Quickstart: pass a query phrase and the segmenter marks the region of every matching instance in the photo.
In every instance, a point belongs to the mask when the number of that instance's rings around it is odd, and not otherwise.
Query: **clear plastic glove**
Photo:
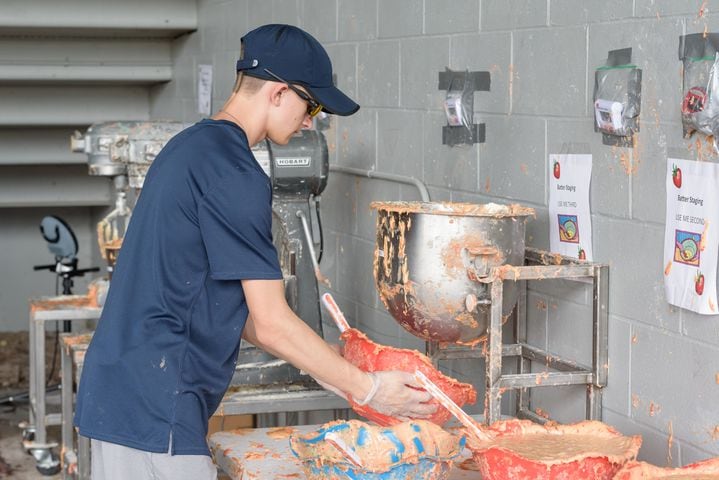
[[[374,384],[372,389],[364,400],[360,401],[354,400],[361,405],[366,405],[380,413],[402,420],[407,420],[411,418],[425,418],[435,412],[437,406],[428,403],[432,398],[430,394],[424,390],[411,373],[399,371],[379,371],[371,373]]]

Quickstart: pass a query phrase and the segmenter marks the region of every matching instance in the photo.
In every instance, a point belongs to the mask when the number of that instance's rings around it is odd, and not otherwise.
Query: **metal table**
[[[210,436],[209,443],[215,462],[222,471],[234,480],[242,480],[255,479],[260,480],[306,478],[299,462],[290,450],[288,436],[282,429],[263,428],[261,429],[242,429],[219,432]],[[480,480],[481,476],[478,471],[466,470],[470,454],[468,450],[464,449],[463,453],[455,462],[455,466],[447,480]],[[298,433],[308,433],[319,428],[320,425],[289,427]]]
[[[102,309],[94,305],[94,300],[88,296],[71,295],[67,296],[50,297],[31,300],[29,322],[29,395],[30,399],[29,422],[20,426],[23,430],[23,447],[35,457],[38,470],[52,473],[59,465],[59,460],[52,450],[58,445],[54,442],[47,442],[47,426],[62,424],[62,416],[58,413],[48,413],[46,406],[45,339],[47,325],[53,322],[98,320]]]

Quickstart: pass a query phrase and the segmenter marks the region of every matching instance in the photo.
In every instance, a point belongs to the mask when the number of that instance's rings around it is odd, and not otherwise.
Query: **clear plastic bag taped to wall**
[[[447,126],[458,127],[464,127],[471,137],[473,126],[473,112],[474,84],[470,77],[468,70],[465,75],[458,75],[453,77],[446,94],[444,105],[447,122]],[[448,145],[454,146],[465,142],[455,143],[451,140]]]
[[[679,57],[683,64],[683,78],[681,108],[683,131],[685,138],[696,132],[714,136],[714,145],[717,149],[717,137],[719,133],[719,78],[717,78],[717,70],[719,63],[719,34],[693,34],[680,37]]]
[[[610,52],[607,64],[598,68],[595,74],[594,104],[595,116],[595,129],[609,135],[624,137],[630,137],[639,130],[639,118],[641,103],[641,84],[642,70],[630,63],[631,57],[631,48],[617,51]]]

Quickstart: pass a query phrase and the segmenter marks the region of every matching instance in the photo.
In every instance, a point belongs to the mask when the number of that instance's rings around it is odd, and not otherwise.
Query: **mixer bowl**
[[[467,445],[484,480],[610,480],[629,461],[635,459],[641,444],[641,436],[627,437],[607,425],[597,421],[588,421],[565,425],[553,424],[539,425],[527,420],[512,419],[497,422],[484,430],[492,439],[488,441],[480,441],[472,437],[468,439]]]
[[[473,343],[485,336],[490,316],[490,292],[487,285],[476,280],[488,274],[491,268],[503,265],[524,265],[526,219],[535,213],[533,209],[517,205],[510,205],[425,202],[373,202],[370,207],[378,212],[374,261],[375,283],[381,299],[392,316],[408,331],[421,338],[431,341],[458,343]],[[514,281],[504,281],[503,315],[509,315],[517,301],[518,289]]]

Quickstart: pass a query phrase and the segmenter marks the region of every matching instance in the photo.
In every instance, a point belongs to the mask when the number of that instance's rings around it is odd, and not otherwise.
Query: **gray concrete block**
[[[536,210],[535,217],[529,219],[527,224],[526,235],[526,245],[532,247],[549,251],[549,216],[547,208],[534,205],[529,205]]]
[[[660,223],[664,223],[666,219],[666,199],[667,151],[670,142],[675,143],[674,137],[681,139],[681,124],[655,124],[650,117],[642,123],[642,130],[637,135],[637,147],[633,153],[636,159],[636,168],[633,176],[632,187],[632,216],[638,220]]]
[[[401,333],[401,328],[397,322],[384,310],[378,310],[359,303],[357,307],[358,309],[358,328],[374,341],[389,345],[399,346]]]
[[[413,201],[421,201],[422,197],[420,191],[416,186],[408,184],[399,184],[399,195],[396,200]],[[448,201],[450,197],[449,192],[445,189],[441,190],[425,185],[431,201]]]
[[[199,2],[198,7],[198,22],[200,27],[197,31],[201,38],[201,48],[203,53],[212,54],[230,49],[229,39],[235,40],[235,36],[230,34],[235,28],[245,33],[250,26],[244,14],[237,15],[239,12],[244,13],[245,11],[244,2],[227,1],[229,2]],[[231,46],[239,53],[239,44]]]
[[[590,0],[550,0],[549,4],[550,18],[550,25],[555,26],[571,25],[613,21],[621,20],[627,18],[631,18],[633,14],[633,4],[624,0],[609,0],[601,2],[597,2]]]
[[[337,164],[339,163],[338,156],[337,133],[337,125],[338,121],[336,116],[332,115],[328,117],[328,127],[322,131],[326,141],[328,150],[328,157],[330,165]]]
[[[173,81],[176,82],[177,96],[181,98],[195,98],[197,93],[197,77],[196,64],[212,64],[212,56],[207,54],[200,54],[186,57],[178,58],[174,61],[173,70]]]
[[[603,214],[615,217],[629,217],[631,202],[631,177],[633,170],[631,149],[611,147],[602,144],[601,133],[593,131],[593,120],[561,120],[549,119],[547,123],[548,163],[549,155],[567,153],[588,153],[592,155],[592,176],[590,190],[590,203],[592,214]],[[581,144],[587,147],[586,151],[569,151],[570,144]]]
[[[336,86],[352,99],[357,101],[357,82],[356,61],[357,57],[356,50],[356,46],[352,44],[336,44],[325,47],[332,62],[333,72],[336,76]]]
[[[508,113],[509,109],[511,65],[511,49],[512,41],[511,34],[507,32],[501,33],[487,33],[467,35],[455,35],[450,38],[450,58],[449,67],[454,70],[461,71],[490,71],[491,84],[490,91],[478,91],[474,93],[474,107],[476,112]],[[475,123],[481,123],[481,113],[475,115]]]
[[[592,310],[589,306],[574,304],[570,302],[549,299],[548,310],[548,331],[547,335],[548,341],[548,350],[556,355],[579,363],[589,367],[592,365]]]
[[[631,404],[630,385],[630,368],[631,356],[630,352],[631,346],[631,330],[629,322],[614,316],[609,317],[609,360],[607,385],[604,390],[603,397],[603,406],[626,416],[630,415]]]
[[[361,2],[350,0],[338,0],[338,41],[353,41],[372,40],[377,38],[377,0],[365,0]]]
[[[640,17],[650,17],[659,18],[672,15],[691,14],[697,17],[702,9],[703,3],[695,0],[637,0],[635,3],[635,16]]]
[[[474,192],[464,191],[450,191],[447,200],[448,201],[463,203],[472,203],[476,204],[487,203],[485,197]],[[441,193],[441,189],[438,189]]]
[[[456,191],[461,190],[472,192],[478,190],[479,145],[460,145],[452,147],[441,144],[442,128],[446,123],[445,113],[430,113],[423,116],[423,149],[424,163],[423,167],[425,182],[429,185],[442,186]]]
[[[719,387],[716,381],[716,375],[719,370],[719,348],[706,345],[666,331],[635,325],[633,331],[631,374],[632,406],[632,418],[667,434],[669,421],[673,423],[673,432],[676,439],[719,452],[719,446],[716,442],[716,427],[719,423],[719,410],[715,407],[719,402]]]
[[[236,79],[236,61],[239,57],[233,52],[224,52],[213,55],[213,84],[212,97],[213,113],[221,108],[231,93]]]
[[[662,264],[664,232],[663,226],[645,224],[639,229],[635,221],[626,221],[597,216],[593,216],[593,235],[594,257],[597,261],[608,263],[610,271],[609,290],[609,304],[611,313],[674,331],[679,331],[679,315],[670,308],[664,297],[663,268]]]
[[[719,346],[719,330],[717,327],[717,319],[716,315],[701,315],[691,311],[675,307],[679,312],[681,319],[681,332],[688,337],[715,345]]]
[[[352,232],[357,236],[374,244],[376,237],[376,212],[370,209],[370,203],[374,201],[394,201],[399,199],[399,184],[379,179],[363,179],[358,177],[354,177],[353,187],[355,199],[352,210],[346,214],[351,217],[352,224]]]
[[[536,412],[548,414],[551,419],[560,423],[574,423],[586,419],[586,387],[579,385],[572,386],[543,388],[540,387],[531,389],[530,409]],[[539,376],[546,370],[542,367],[538,367],[534,370]]]
[[[680,445],[680,465],[686,465],[709,459],[715,457],[716,453],[706,449],[682,443]]]
[[[341,294],[351,298],[360,303],[375,307],[380,306],[374,284],[373,267],[374,243],[353,237],[340,236],[338,246],[338,275],[336,281],[336,290]]]
[[[149,98],[150,98],[149,113],[151,119],[170,118],[168,119],[180,118],[180,113],[174,92],[174,86],[171,82],[167,84],[162,84],[151,87]]]
[[[532,345],[542,349],[547,349],[548,341],[547,336],[549,303],[548,298],[532,291],[528,292],[526,309],[527,313],[527,342]]]
[[[619,431],[624,435],[641,435],[642,439],[642,446],[639,451],[638,460],[648,462],[658,466],[664,467],[668,464],[667,460],[671,454],[672,466],[676,466],[679,458],[679,442],[675,438],[670,447],[668,435],[636,422],[609,409],[604,409],[603,416],[603,421]]]
[[[587,80],[589,95],[587,105],[591,105],[594,85],[596,68],[605,65],[608,51],[632,46],[632,63],[642,70],[642,98],[641,127],[658,122],[664,123],[680,121],[681,78],[678,74],[681,64],[677,57],[678,39],[682,32],[682,20],[678,18],[652,18],[627,24],[619,23],[593,24],[589,26],[589,74]],[[668,72],[678,72],[669,75]]]
[[[425,33],[428,34],[474,32],[478,30],[479,22],[479,5],[477,0],[454,0],[450,3],[440,0],[425,0]]]
[[[275,23],[273,16],[273,1],[258,1],[256,0],[251,2],[247,9],[247,15],[248,31],[265,24]]]
[[[486,194],[504,198],[511,201],[526,201],[539,204],[545,204],[546,163],[545,136],[545,120],[541,118],[513,116],[506,117],[488,116],[485,119],[487,126],[487,142],[480,146],[480,188]]]
[[[272,0],[272,22],[294,25],[300,25],[301,19],[301,12],[298,0]],[[264,2],[256,2],[260,4]]]
[[[321,209],[323,227],[325,231],[342,232],[350,232],[353,230],[352,225],[352,219],[355,214],[356,206],[355,186],[357,181],[355,177],[349,175],[336,172],[330,172],[326,189],[322,194]]]
[[[390,110],[378,110],[378,119],[377,170],[385,172],[424,178],[423,169],[423,162],[422,113],[414,111]]]
[[[586,64],[587,50],[586,31],[584,27],[569,27],[539,30],[519,31],[513,33],[513,53],[514,71],[512,112],[540,115],[581,116],[586,115]],[[540,52],[552,52],[552,56],[539,54]]]
[[[197,102],[195,98],[189,99],[184,98],[180,100],[180,107],[182,114],[180,119],[184,122],[193,123],[200,121],[200,120],[205,117],[197,112]]]
[[[173,60],[173,64],[176,59],[201,53],[201,34],[196,30],[195,32],[188,33],[177,38],[172,42],[171,49]]]
[[[400,326],[399,330],[398,347],[406,349],[415,350],[425,353],[425,340],[419,338],[415,336]]]
[[[371,109],[361,109],[357,114],[347,117],[337,118],[335,123],[336,127],[336,137],[337,161],[340,165],[369,170],[375,168],[376,148],[376,112]]]
[[[336,41],[338,36],[337,25],[337,0],[303,0],[301,3],[301,15],[302,23],[300,26],[322,43]]]
[[[543,26],[547,24],[547,13],[548,3],[529,0],[511,0],[507,1],[486,1],[482,2],[481,20],[481,31],[502,30],[508,30],[531,27]]]
[[[232,4],[229,9],[225,23],[225,28],[227,28],[226,37],[226,43],[223,50],[234,52],[239,59],[241,41],[241,37],[245,35],[254,25],[249,19],[249,7],[248,5],[251,1],[253,5],[261,2],[255,2],[251,0],[232,0]]]
[[[559,299],[582,305],[591,305],[592,297],[592,287],[586,284],[566,279],[543,279],[545,280],[530,281],[529,286],[530,290],[536,292],[553,299]]]
[[[358,69],[357,73],[358,87],[357,101],[362,105],[388,107],[399,105],[399,87],[400,83],[399,70],[400,57],[398,41],[387,41],[360,44],[358,48]]]
[[[326,215],[323,214],[323,230],[324,242],[322,252],[322,256],[319,265],[321,273],[331,282],[329,287],[321,283],[319,284],[320,292],[329,291],[331,286],[336,283],[339,274],[338,267],[339,262],[338,247],[338,235],[334,229],[326,226],[325,221]],[[319,249],[317,248],[315,253],[319,254]],[[325,207],[323,210],[326,211]]]
[[[438,75],[440,71],[444,71],[449,63],[449,38],[433,37],[429,38],[401,40],[401,98],[400,103],[402,107],[438,110],[443,109],[443,104],[446,92],[438,90]]]
[[[379,0],[377,12],[378,12],[378,34],[379,38],[390,38],[411,36],[421,34],[423,29],[423,3],[415,0]]]
[[[719,31],[719,14],[717,11],[716,6],[710,2],[707,2],[704,9],[704,13],[700,18],[698,15],[701,5],[697,4],[696,11],[685,16],[686,34],[709,32],[715,32]]]

